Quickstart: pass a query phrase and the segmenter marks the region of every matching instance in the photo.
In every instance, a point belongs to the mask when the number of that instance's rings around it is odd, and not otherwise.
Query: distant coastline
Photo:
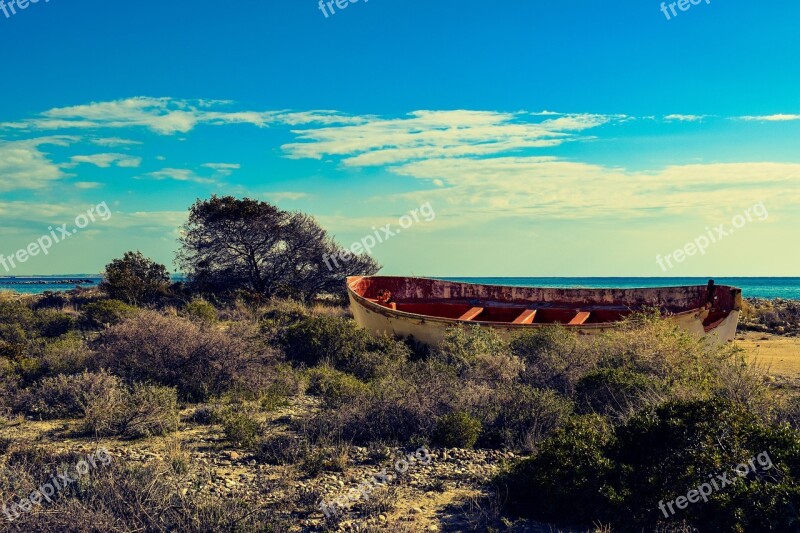
[[[705,277],[451,277],[435,276],[436,278],[456,281],[508,285],[553,287],[616,288],[628,288],[689,285],[705,285],[709,278]],[[26,294],[39,294],[50,291],[65,291],[77,286],[86,287],[96,287],[102,280],[101,276],[88,274],[68,274],[64,275],[0,277],[0,290],[9,290]],[[719,284],[733,285],[742,288],[744,298],[780,299],[800,300],[800,277],[718,277],[714,280]],[[185,279],[182,274],[172,274],[173,281],[181,281]]]

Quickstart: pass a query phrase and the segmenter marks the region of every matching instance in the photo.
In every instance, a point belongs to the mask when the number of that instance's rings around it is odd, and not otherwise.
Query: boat
[[[440,344],[449,328],[471,324],[493,328],[505,337],[534,328],[557,324],[583,335],[596,335],[615,328],[632,313],[649,309],[658,309],[665,320],[672,321],[683,329],[716,344],[733,341],[742,307],[742,291],[738,288],[716,284],[712,279],[707,285],[631,289],[543,288],[467,283],[427,278],[384,276],[354,276],[347,278],[346,284],[352,312],[357,323],[362,327],[377,334],[388,334],[430,345]]]

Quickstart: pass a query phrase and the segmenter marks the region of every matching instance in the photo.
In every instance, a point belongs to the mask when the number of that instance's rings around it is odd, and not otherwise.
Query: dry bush
[[[571,396],[578,381],[584,374],[595,367],[597,363],[597,357],[586,339],[581,339],[574,333],[559,325],[531,329],[514,338],[511,343],[511,351],[525,362],[526,367],[522,377],[523,382],[534,387],[554,389],[562,394]]]
[[[108,390],[106,395],[94,397],[86,408],[86,413],[82,423],[82,432],[98,436],[118,436],[134,439],[166,434],[177,430],[179,419],[177,403],[177,394],[174,388],[140,384],[136,383],[129,389],[125,387]]]
[[[246,325],[238,325],[227,331],[201,325],[176,317],[167,317],[155,312],[144,312],[105,331],[98,344],[97,364],[108,369],[130,381],[150,381],[177,388],[182,399],[202,401],[213,395],[218,395],[238,386],[256,390],[269,384],[269,377],[263,368],[268,359],[267,350],[255,341],[254,334]]]
[[[94,354],[82,337],[73,332],[58,339],[48,342],[42,347],[41,360],[43,371],[50,375],[65,374],[69,375],[78,373],[87,369],[91,363]]]
[[[61,375],[45,378],[32,388],[21,392],[17,397],[16,407],[18,411],[42,419],[82,418],[86,415],[87,409],[109,397],[117,395],[125,388],[121,379],[104,371],[92,373],[86,371],[80,374],[72,375]]]
[[[245,494],[233,494],[224,499],[182,491],[188,482],[182,477],[175,478],[172,465],[158,461],[144,466],[123,464],[123,458],[113,457],[111,463],[105,466],[99,465],[77,483],[70,484],[50,503],[44,502],[5,526],[7,531],[18,532],[47,531],[83,532],[133,531],[154,532],[173,531],[204,533],[210,531],[246,533],[289,531],[294,523],[290,514],[293,506],[291,499],[268,503],[262,498]],[[19,501],[17,494],[28,494],[67,465],[74,465],[84,457],[77,454],[53,455],[34,448],[13,452],[4,463],[5,475],[0,477],[0,502]],[[268,492],[278,488],[266,480],[262,489]]]

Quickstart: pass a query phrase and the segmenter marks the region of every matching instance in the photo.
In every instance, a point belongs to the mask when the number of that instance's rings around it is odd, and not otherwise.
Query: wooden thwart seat
[[[588,319],[590,315],[590,312],[578,312],[574,318],[569,322],[569,325],[581,325],[585,323]]]
[[[473,307],[468,311],[461,316],[458,320],[467,321],[472,320],[485,310],[481,307]]]
[[[512,323],[515,324],[532,324],[535,318],[537,310],[535,309],[527,309],[521,313]]]

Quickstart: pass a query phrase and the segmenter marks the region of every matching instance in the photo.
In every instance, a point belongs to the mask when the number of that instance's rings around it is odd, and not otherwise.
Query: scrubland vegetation
[[[800,403],[784,391],[772,391],[764,375],[732,347],[711,348],[652,315],[637,315],[618,330],[588,341],[557,326],[529,331],[507,343],[483,328],[455,328],[437,348],[426,348],[359,330],[344,308],[332,303],[309,305],[279,299],[256,305],[239,301],[217,307],[194,295],[176,306],[173,296],[144,308],[117,301],[100,292],[23,298],[5,295],[0,303],[0,364],[3,444],[0,495],[4,504],[22,496],[70,456],[13,436],[15,426],[55,419],[65,424],[59,435],[88,442],[169,439],[194,426],[217,427],[221,435],[217,453],[229,448],[269,468],[289,468],[305,479],[350,469],[350,447],[363,447],[378,456],[393,448],[504,450],[515,452],[490,481],[478,487],[473,504],[452,512],[468,514],[482,508],[474,529],[519,529],[541,523],[586,530],[601,526],[619,530],[788,530],[794,527],[800,494],[796,481],[800,473]],[[168,458],[137,466],[119,460],[53,501],[4,524],[12,530],[276,531],[336,529],[348,517],[355,522],[389,514],[394,504],[378,497],[337,517],[323,518],[318,506],[325,494],[310,494],[286,485],[267,496],[206,495],[184,490],[193,483],[191,458]],[[658,501],[673,499],[708,477],[766,450],[777,467],[767,476],[752,476],[667,519],[659,513]],[[287,406],[299,406],[280,427],[270,422],[270,413]],[[369,526],[392,530],[390,520]],[[277,481],[264,481],[264,491]]]
[[[318,260],[304,253],[300,243],[316,242],[317,251],[336,250],[337,245],[309,219],[255,202],[216,197],[194,205],[180,257],[190,274],[188,282],[171,284],[165,268],[134,252],[108,264],[101,289],[30,297],[0,295],[0,503],[12,507],[79,453],[101,446],[109,449],[114,463],[67,487],[53,500],[16,514],[3,509],[0,525],[10,531],[519,531],[794,531],[800,521],[800,402],[791,388],[779,388],[734,345],[715,347],[678,330],[655,312],[635,314],[619,327],[600,336],[583,338],[560,326],[534,328],[508,341],[478,327],[453,328],[439,346],[425,347],[408,340],[378,337],[357,327],[333,287],[340,272],[322,271]],[[319,504],[396,464],[397,457],[423,447],[430,449],[431,464],[416,467],[352,505],[324,515]],[[766,451],[775,468],[753,473],[668,517],[659,510],[659,502],[674,500],[711,477]],[[747,328],[797,326],[795,304],[750,302],[744,318]],[[220,232],[231,225],[240,255],[225,257]],[[368,258],[359,258],[353,272],[368,273],[378,267]],[[255,230],[266,227],[280,237],[267,243]],[[274,249],[293,257],[273,258]],[[292,274],[285,264],[303,266]]]

